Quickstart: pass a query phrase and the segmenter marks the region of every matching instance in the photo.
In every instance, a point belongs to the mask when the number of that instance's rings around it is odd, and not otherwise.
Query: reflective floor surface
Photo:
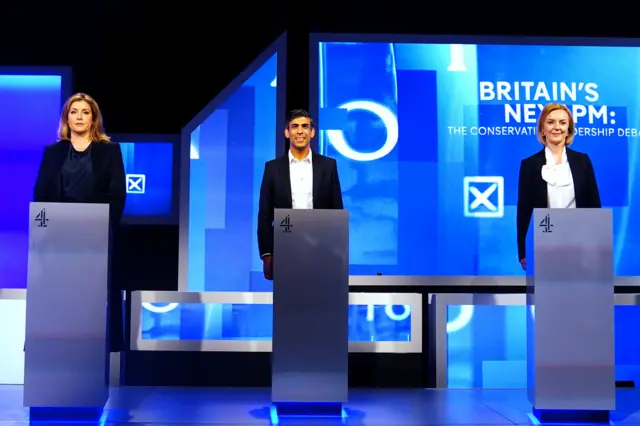
[[[270,389],[228,389],[115,387],[111,389],[111,395],[103,421],[99,423],[76,423],[28,422],[28,409],[22,408],[22,386],[0,386],[0,426],[38,424],[99,425],[145,425],[154,426],[185,425],[239,426],[279,424],[283,426],[292,425],[312,426],[345,424],[350,425],[401,426],[428,425],[462,425],[473,426],[530,425],[536,423],[530,415],[531,408],[524,391],[504,390],[351,390],[349,400],[345,407],[348,418],[275,418],[270,414]],[[618,393],[616,410],[612,415],[612,425],[640,425],[640,392],[635,390],[623,390]]]

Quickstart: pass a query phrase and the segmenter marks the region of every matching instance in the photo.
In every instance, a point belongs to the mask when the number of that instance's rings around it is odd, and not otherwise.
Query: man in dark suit
[[[287,154],[266,163],[260,193],[258,219],[258,243],[265,279],[273,280],[273,231],[274,209],[343,209],[342,193],[335,160],[311,151],[310,142],[315,135],[314,123],[308,112],[297,108],[289,113],[284,133],[289,142],[289,149]]]

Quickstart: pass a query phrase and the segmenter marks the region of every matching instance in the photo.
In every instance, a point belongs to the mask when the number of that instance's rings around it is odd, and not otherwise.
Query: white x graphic
[[[497,207],[489,200],[489,197],[495,192],[498,186],[495,182],[482,192],[475,187],[470,187],[469,191],[474,195],[475,199],[470,206],[470,210],[474,210],[482,205],[492,211],[496,211]]]
[[[143,174],[126,174],[126,192],[134,194],[144,194],[146,185],[146,176]]]
[[[468,176],[463,179],[464,209],[464,214],[467,217],[482,218],[502,218],[504,215],[504,178],[501,176]]]

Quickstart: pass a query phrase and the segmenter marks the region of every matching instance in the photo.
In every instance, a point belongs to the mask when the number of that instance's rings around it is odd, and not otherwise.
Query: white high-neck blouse
[[[575,199],[575,192],[572,174],[567,158],[566,149],[563,149],[562,157],[560,164],[556,164],[552,152],[547,148],[545,148],[546,165],[543,166],[541,172],[543,180],[547,183],[548,193],[548,203],[550,208],[576,208]]]

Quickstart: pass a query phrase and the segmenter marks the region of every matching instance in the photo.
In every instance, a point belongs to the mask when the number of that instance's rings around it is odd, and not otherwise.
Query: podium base
[[[610,411],[600,410],[559,410],[537,409],[534,406],[533,411],[533,415],[537,418],[540,423],[604,423],[608,424],[610,421]]]
[[[57,421],[70,422],[74,421],[93,422],[99,421],[103,414],[103,407],[79,407],[75,408],[65,407],[30,407],[29,412],[30,421]]]
[[[277,403],[273,403],[272,414],[275,410],[275,416],[316,417],[344,417],[343,404],[341,403],[332,403],[322,402],[318,403],[310,402],[289,402],[287,403],[279,402]]]

